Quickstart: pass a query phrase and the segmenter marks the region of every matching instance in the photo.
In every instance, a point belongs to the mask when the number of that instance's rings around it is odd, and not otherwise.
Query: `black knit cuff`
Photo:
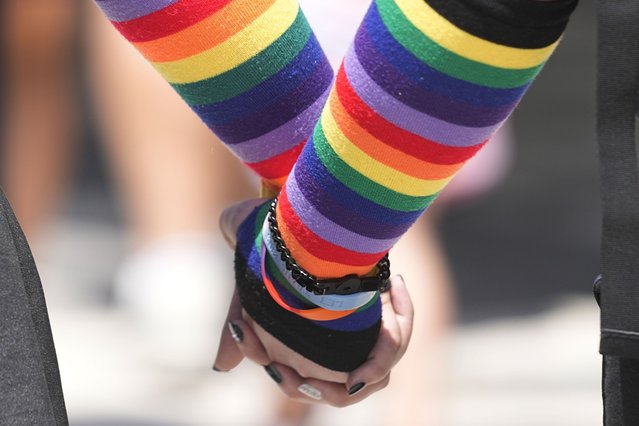
[[[578,0],[560,0],[550,1],[528,0],[425,0],[430,6],[449,21],[462,30],[495,43],[518,48],[543,48],[558,40],[564,31],[570,16],[578,4]]]
[[[253,274],[240,250],[236,250],[235,261],[236,282],[242,306],[256,323],[295,352],[320,365],[335,371],[349,372],[355,369],[365,361],[377,340],[382,320],[376,322],[370,327],[357,331],[339,331],[319,326],[315,323],[292,313],[280,307],[272,298],[261,280]]]

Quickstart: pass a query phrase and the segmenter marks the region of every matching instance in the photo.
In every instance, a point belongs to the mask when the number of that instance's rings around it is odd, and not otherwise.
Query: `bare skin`
[[[270,365],[278,371],[283,379],[279,386],[280,390],[291,399],[311,403],[322,403],[338,407],[348,406],[364,399],[373,393],[386,387],[390,378],[390,371],[404,354],[408,345],[412,331],[413,315],[413,306],[401,276],[396,276],[391,279],[392,286],[389,292],[382,294],[382,327],[378,341],[369,356],[368,360],[354,371],[347,373],[330,370],[303,357],[284,345],[254,322],[248,314],[242,310],[237,293],[233,297],[226,320],[231,321],[242,330],[244,336],[242,342],[236,343],[231,336],[230,331],[225,328],[222,334],[218,353],[215,363],[216,368],[225,371],[231,370],[239,364],[243,358],[247,358],[261,365]],[[235,234],[239,225],[255,206],[264,200],[252,200],[232,206],[224,212],[220,222],[223,234],[231,247],[235,247]],[[321,392],[321,400],[314,399],[302,393],[298,389],[301,384],[308,384]],[[348,395],[348,389],[359,383],[367,383],[364,388],[353,395]]]
[[[66,186],[70,173],[76,140],[77,120],[77,107],[74,93],[73,48],[75,9],[71,0],[35,0],[31,1],[10,0],[0,3],[4,25],[0,27],[0,37],[5,43],[4,55],[2,65],[6,80],[4,97],[5,107],[2,134],[1,175],[0,180],[28,238],[32,240],[51,213],[55,211]]]
[[[169,236],[190,233],[211,233],[215,224],[212,219],[219,216],[224,205],[250,197],[254,191],[240,163],[197,117],[162,78],[121,35],[117,33],[94,5],[87,4],[91,31],[87,37],[91,88],[100,120],[99,124],[104,136],[104,148],[125,209],[125,214],[134,234],[135,246],[142,247]]]

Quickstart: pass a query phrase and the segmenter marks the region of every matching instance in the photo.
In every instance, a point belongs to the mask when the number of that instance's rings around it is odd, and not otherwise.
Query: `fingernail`
[[[268,375],[278,384],[282,383],[282,378],[280,374],[274,366],[270,365],[265,365],[264,368]]]
[[[298,391],[307,396],[313,399],[317,400],[321,400],[322,396],[321,391],[320,391],[314,387],[308,384],[303,384],[298,387]]]
[[[231,335],[235,342],[240,343],[242,342],[244,337],[241,328],[229,320],[228,325]]]
[[[229,371],[221,370],[214,365],[212,368],[213,371],[221,373],[225,373]]]
[[[351,387],[348,391],[348,395],[353,395],[361,390],[365,387],[366,383],[362,382],[359,382]]]
[[[405,283],[405,281],[402,275],[400,274],[398,274],[399,279],[403,282]]]

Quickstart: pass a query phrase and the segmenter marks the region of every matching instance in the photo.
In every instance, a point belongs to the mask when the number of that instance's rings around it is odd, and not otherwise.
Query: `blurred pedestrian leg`
[[[78,126],[76,87],[73,56],[75,43],[77,5],[71,0],[8,0],[0,4],[0,39],[3,43],[1,68],[5,79],[3,86],[3,107],[0,166],[1,171],[0,180],[28,239],[32,244],[58,205],[73,169]]]
[[[224,206],[255,195],[257,186],[249,182],[249,174],[180,98],[126,40],[112,28],[94,5],[88,3],[86,44],[89,89],[95,104],[103,146],[131,236],[130,250],[114,274],[113,297],[149,345],[149,361],[168,368],[208,369],[214,349],[208,336],[217,335],[224,322],[225,305],[231,297],[232,281],[231,259],[217,231],[217,220]]]

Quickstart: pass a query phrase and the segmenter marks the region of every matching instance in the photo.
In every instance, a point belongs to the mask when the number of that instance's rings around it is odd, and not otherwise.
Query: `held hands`
[[[350,405],[362,400],[371,394],[385,387],[389,383],[391,369],[405,353],[412,331],[413,307],[405,285],[401,276],[396,276],[391,279],[391,290],[382,295],[382,323],[379,337],[366,362],[350,373],[330,370],[311,361],[294,352],[255,323],[241,307],[237,291],[233,296],[227,317],[228,327],[223,330],[215,364],[215,368],[222,371],[229,371],[239,364],[245,357],[265,367],[266,371],[286,395],[293,399],[305,402],[319,402],[339,407]],[[249,213],[265,200],[250,200],[230,207],[223,213],[220,223],[223,234],[230,246],[234,248],[236,230]]]

